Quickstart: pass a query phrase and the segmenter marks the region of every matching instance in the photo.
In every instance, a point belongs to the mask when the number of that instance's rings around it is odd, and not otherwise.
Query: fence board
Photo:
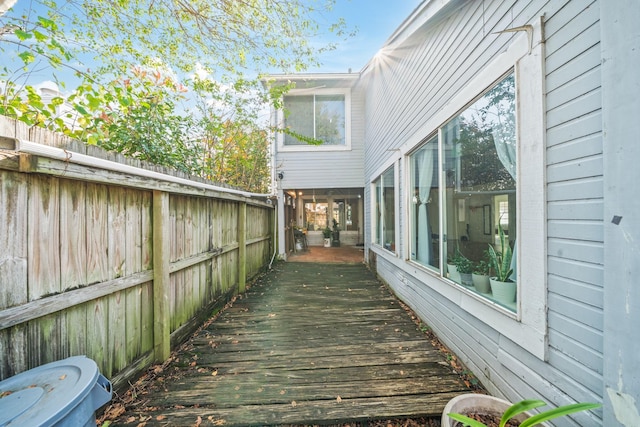
[[[82,164],[20,152],[7,142],[0,156],[0,255],[0,352],[0,380],[40,364],[77,354],[85,354],[96,361],[101,372],[117,383],[126,384],[125,377],[134,375],[153,361],[165,361],[171,345],[187,336],[210,311],[237,290],[239,269],[245,268],[249,277],[267,262],[264,247],[269,245],[269,229],[264,229],[263,210],[270,212],[274,209],[263,201],[196,185],[190,186],[188,181],[172,181],[166,170],[158,169],[163,175],[136,174],[133,169],[108,169],[114,165],[92,161]],[[37,137],[51,145],[113,161],[124,161],[118,157],[39,130],[33,132],[16,123],[10,135],[26,139]],[[238,232],[238,205],[245,202],[252,215],[242,239]],[[241,240],[246,240],[246,264],[238,265]],[[0,129],[7,129],[6,119],[0,117]]]
[[[85,184],[72,181],[61,181],[60,190],[60,219],[61,241],[60,249],[61,265],[61,291],[87,284],[86,209],[85,201],[86,197]]]
[[[114,372],[112,368],[111,360],[107,350],[109,345],[108,338],[108,297],[102,297],[87,304],[87,346],[88,354],[97,364],[100,368],[102,374],[109,378]]]
[[[3,290],[0,294],[0,309],[2,309],[27,302],[27,216],[22,214],[27,211],[27,186],[26,177],[17,173],[0,171],[0,224],[0,248],[4,248],[0,254],[0,286]]]
[[[126,192],[126,252],[125,275],[130,275],[142,271],[142,221],[141,202],[138,197],[139,192],[129,189]],[[140,355],[141,345],[141,287],[137,286],[126,290],[125,295],[126,315],[125,319],[126,335],[126,360],[133,360]]]
[[[142,260],[141,268],[145,271],[153,269],[153,245],[152,196],[150,192],[143,192],[140,194],[141,204],[141,218],[142,246],[141,250]],[[151,281],[145,283],[140,286],[141,292],[140,308],[141,324],[141,354],[145,354],[153,349],[153,282]]]
[[[126,223],[126,189],[119,187],[109,187],[108,192],[109,199],[108,216],[109,237],[108,242],[108,261],[110,279],[122,277],[126,274],[126,265],[128,261],[126,255],[127,236]],[[115,373],[126,366],[126,299],[124,291],[117,291],[108,297],[108,352],[109,358]]]
[[[60,270],[59,189],[59,179],[39,176],[30,176],[30,192],[28,206],[28,256],[30,260],[28,270],[28,292],[29,300],[35,300],[61,291],[60,280]]]
[[[87,222],[87,281],[89,284],[102,282],[109,279],[108,266],[107,248],[108,236],[108,197],[107,186],[98,184],[89,183],[86,190]]]

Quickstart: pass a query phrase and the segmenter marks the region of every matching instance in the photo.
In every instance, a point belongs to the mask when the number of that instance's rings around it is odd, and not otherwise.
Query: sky
[[[327,73],[347,73],[350,69],[354,72],[360,72],[393,33],[418,6],[424,0],[336,0],[332,13],[326,17],[328,22],[334,22],[340,18],[344,18],[349,29],[357,29],[357,35],[345,41],[341,41],[335,50],[326,53],[319,59],[323,65],[306,70],[310,73],[322,72]],[[37,86],[40,82],[53,79],[50,70],[32,74],[29,83]],[[68,88],[74,84],[68,80],[76,80],[70,70],[59,70],[56,75],[63,81],[71,83]],[[20,7],[20,0],[16,6]]]
[[[349,28],[357,27],[358,34],[346,42],[341,43],[336,50],[329,52],[321,58],[322,68],[308,70],[312,72],[348,72],[349,67],[354,72],[360,71],[384,44],[393,33],[418,6],[423,0],[337,0],[333,12],[334,18],[344,18]]]

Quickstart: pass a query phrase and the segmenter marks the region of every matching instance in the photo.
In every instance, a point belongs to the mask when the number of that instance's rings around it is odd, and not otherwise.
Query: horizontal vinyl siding
[[[599,8],[596,2],[572,1],[567,3],[555,14],[547,18],[546,32],[547,112],[548,293],[549,363],[569,376],[578,386],[576,400],[593,394],[602,400],[603,344],[603,284],[604,280],[603,185],[600,49]]]
[[[468,2],[466,6],[431,29],[421,29],[409,42],[409,49],[402,48],[380,60],[381,66],[372,65],[370,76],[375,81],[384,81],[385,90],[375,87],[367,96],[367,150],[365,172],[369,175],[393,154],[389,152],[389,148],[395,148],[404,143],[420,129],[426,121],[438,111],[464,86],[513,41],[513,35],[495,33],[541,13],[544,2],[519,2],[517,8],[510,9],[512,2]],[[477,88],[478,95],[487,88]]]
[[[400,155],[394,150],[406,143],[431,136],[415,134],[500,53],[514,40],[511,34],[494,34],[504,29],[537,21],[543,14],[545,21],[546,148],[548,311],[548,360],[541,360],[434,290],[429,276],[424,283],[412,276],[413,267],[401,259],[391,258],[384,250],[377,251],[377,272],[392,288],[441,338],[493,393],[513,398],[541,398],[558,405],[581,401],[602,401],[603,257],[603,176],[599,11],[597,2],[572,0],[488,1],[470,1],[433,26],[419,29],[403,46],[383,55],[371,65],[363,79],[367,88],[366,104],[365,167],[366,183],[372,181],[381,170]],[[555,426],[601,425],[601,421],[590,414],[579,414],[556,421]],[[404,189],[398,195],[401,211],[400,238],[407,237],[406,196]],[[478,95],[486,88],[477,87]]]
[[[364,187],[364,135],[363,96],[360,90],[352,90],[351,95],[351,150],[331,151],[314,150],[314,146],[309,146],[308,150],[293,152],[276,152],[276,170],[285,172],[282,187],[289,189],[334,188]]]

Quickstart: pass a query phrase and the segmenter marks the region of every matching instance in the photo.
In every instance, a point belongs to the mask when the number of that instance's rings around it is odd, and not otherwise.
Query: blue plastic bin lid
[[[95,362],[85,356],[75,356],[60,361],[49,363],[21,373],[0,382],[0,426],[7,424],[24,426],[33,425],[54,424],[62,419],[88,396],[101,376]],[[100,402],[94,411],[100,406],[107,402]]]

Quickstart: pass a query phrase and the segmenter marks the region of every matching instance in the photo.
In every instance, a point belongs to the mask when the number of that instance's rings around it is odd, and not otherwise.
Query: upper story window
[[[348,89],[320,89],[311,94],[308,90],[292,91],[283,97],[284,105],[284,112],[282,116],[281,125],[290,132],[283,132],[280,137],[280,150],[289,151],[314,149],[325,150],[338,150],[350,148],[349,126],[350,110],[350,94]],[[319,141],[319,145],[311,144],[295,135],[299,135]]]

